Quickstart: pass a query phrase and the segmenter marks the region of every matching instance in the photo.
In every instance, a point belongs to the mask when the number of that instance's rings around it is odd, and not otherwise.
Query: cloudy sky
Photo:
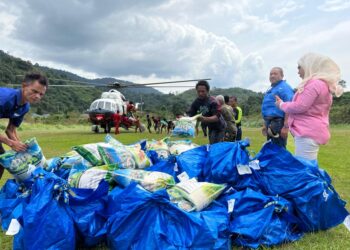
[[[140,82],[150,82],[160,80],[173,80],[212,77],[211,85],[218,87],[242,87],[254,90],[264,91],[269,85],[268,79],[269,69],[275,65],[284,68],[286,78],[292,86],[297,86],[299,81],[297,73],[297,60],[306,52],[318,52],[329,56],[335,60],[341,68],[343,78],[350,84],[350,56],[348,44],[350,40],[350,0],[321,0],[295,1],[291,0],[271,1],[242,0],[238,1],[212,0],[104,0],[0,0],[0,49],[13,55],[43,65],[71,71],[85,77],[113,77]]]

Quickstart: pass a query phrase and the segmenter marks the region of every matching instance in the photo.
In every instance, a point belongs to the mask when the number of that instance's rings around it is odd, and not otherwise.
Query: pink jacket
[[[330,140],[329,123],[329,114],[332,103],[332,96],[327,85],[324,81],[317,79],[311,79],[305,86],[303,92],[295,94],[291,102],[285,102],[280,105],[280,107],[284,112],[288,114],[288,122],[292,135],[294,136],[311,138],[320,144],[325,144]]]

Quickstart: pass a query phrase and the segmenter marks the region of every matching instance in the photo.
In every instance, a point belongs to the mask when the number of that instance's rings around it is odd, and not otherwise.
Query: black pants
[[[147,127],[150,134],[151,132],[151,130],[152,124],[151,125],[149,122]]]
[[[236,141],[240,141],[242,138],[242,131],[241,126],[237,126],[237,130]]]
[[[286,148],[287,141],[288,140],[281,137],[280,133],[284,125],[284,118],[275,117],[273,118],[265,118],[264,117],[266,129],[267,128],[271,127],[270,128],[273,133],[279,135],[277,138],[267,135],[267,139],[272,141],[273,143],[285,148]]]
[[[201,123],[201,127],[204,135],[206,138],[207,134],[207,125],[203,123]]]

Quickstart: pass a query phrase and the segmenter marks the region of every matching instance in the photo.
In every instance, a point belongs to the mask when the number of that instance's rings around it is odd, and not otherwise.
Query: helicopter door
[[[115,114],[117,110],[116,105],[115,103],[112,103],[112,110]]]

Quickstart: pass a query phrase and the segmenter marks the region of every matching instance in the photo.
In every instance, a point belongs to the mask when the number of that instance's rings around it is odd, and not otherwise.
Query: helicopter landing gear
[[[104,133],[110,133],[111,129],[111,125],[110,124],[106,124],[104,128]]]
[[[99,126],[97,125],[92,125],[92,131],[96,133],[99,133]]]

